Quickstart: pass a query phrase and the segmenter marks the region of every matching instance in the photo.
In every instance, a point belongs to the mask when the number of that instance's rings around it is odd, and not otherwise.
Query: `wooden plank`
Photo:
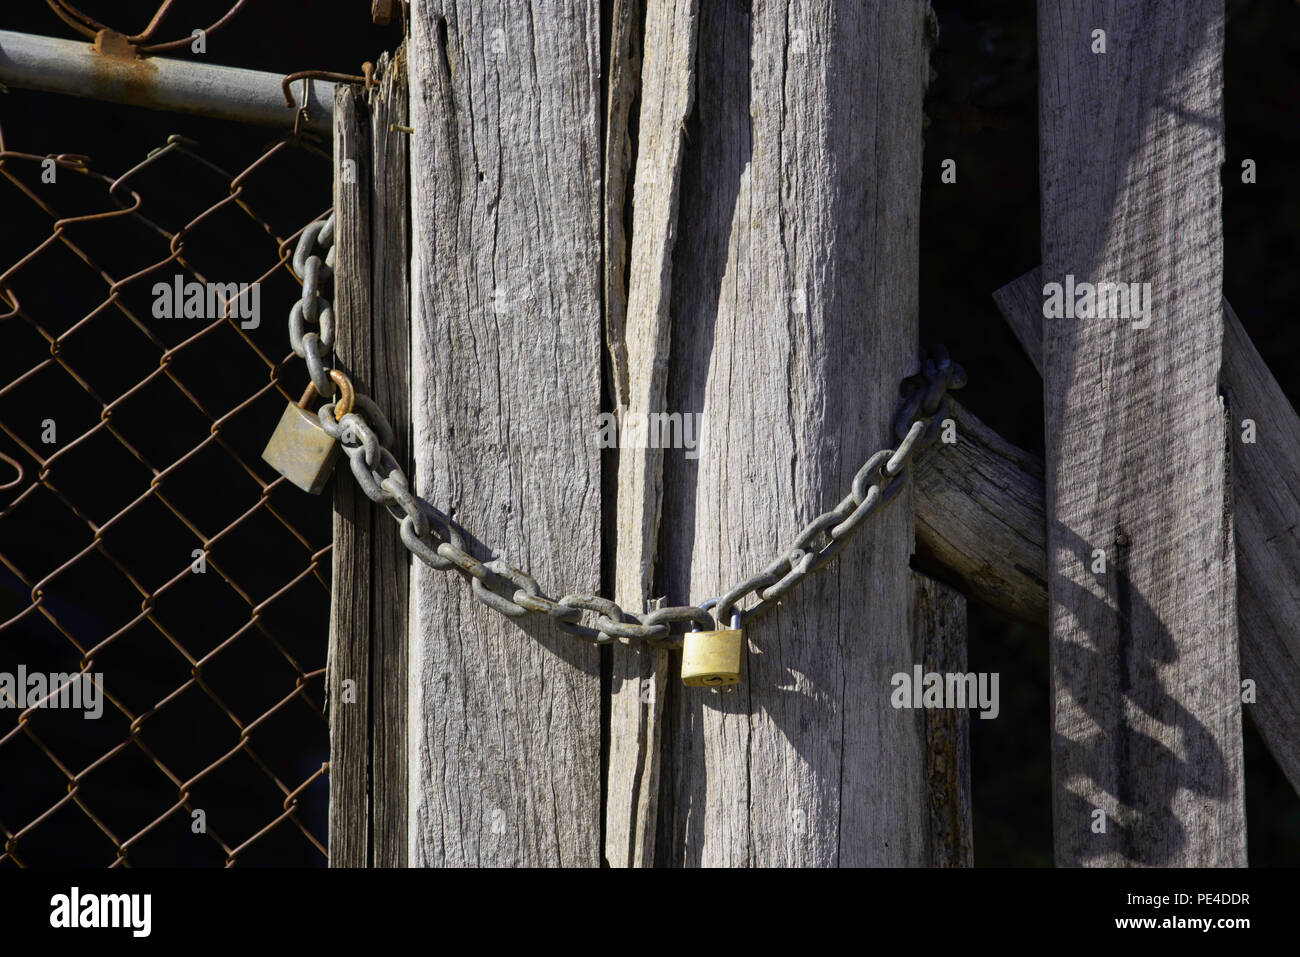
[[[684,173],[673,281],[673,359],[668,408],[702,413],[704,441],[698,460],[672,455],[665,462],[664,589],[672,602],[713,596],[767,564],[805,522],[837,503],[866,457],[889,444],[899,379],[916,368],[917,226],[921,154],[921,97],[926,73],[923,6],[898,2],[861,7],[729,2],[701,4],[696,109]],[[908,560],[913,546],[910,493],[859,532],[831,569],[805,583],[751,630],[743,683],[729,690],[677,689],[671,701],[655,863],[697,865],[899,865],[928,863],[928,792],[922,717],[890,706],[888,676],[913,666]]]
[[[1094,0],[1039,0],[1039,36],[1043,275],[1051,283],[1150,283],[1150,310],[1140,319],[1072,316],[1044,322],[1043,348],[1050,617],[1054,715],[1053,786],[1056,861],[1062,865],[1243,866],[1245,853],[1235,573],[1224,413],[1217,382],[1222,353],[1220,176],[1223,0],[1112,4]],[[1109,51],[1093,53],[1092,30],[1105,29]],[[1105,557],[1106,571],[1093,572],[1096,553]]]
[[[628,234],[626,224],[632,191],[629,187],[633,163],[632,106],[639,93],[644,9],[641,0],[614,0],[607,5],[610,12],[606,98],[605,154],[603,171],[604,249],[604,317],[606,352],[608,357],[607,396],[618,414],[628,406],[628,361],[624,330],[627,306]],[[604,717],[602,806],[604,862],[612,866],[629,866],[636,858],[631,836],[637,831],[638,809],[651,802],[638,798],[643,786],[657,774],[658,747],[651,744],[654,729],[658,729],[661,705],[642,712],[638,692],[634,729],[610,737],[613,725],[626,728],[627,715],[614,716],[615,701],[623,697],[623,712],[630,703],[621,682],[628,679],[639,690],[643,681],[655,682],[658,671],[655,654],[631,659],[622,654],[615,666],[613,648],[602,660],[611,678],[601,697],[607,709]],[[603,492],[606,564],[618,553],[612,528],[617,526],[617,450],[606,450]],[[643,768],[647,757],[656,764],[648,775]],[[613,678],[616,667],[622,672],[618,684]],[[635,673],[629,673],[629,663],[635,661]],[[611,802],[611,790],[619,795]]]
[[[993,292],[994,301],[1039,375],[1043,374],[1043,282],[1041,267],[1030,271],[1014,281]]]
[[[605,859],[611,867],[652,867],[659,794],[664,704],[668,697],[667,682],[671,672],[669,652],[648,647],[640,648],[618,645],[613,648],[613,680],[611,685],[609,761],[607,769],[605,831]]]
[[[371,210],[372,258],[372,397],[388,417],[396,436],[391,450],[402,468],[409,471],[409,374],[410,370],[408,268],[408,137],[390,126],[407,124],[406,69],[404,47],[391,62],[385,53],[377,66],[377,81],[370,93],[373,201]],[[372,505],[373,524],[370,749],[371,865],[378,867],[398,867],[406,865],[408,848],[407,709],[407,633],[410,556],[400,540],[397,524],[381,509]]]
[[[934,708],[923,711],[929,803],[929,864],[941,867],[973,867],[969,733],[970,708]],[[926,674],[963,675],[967,673],[967,629],[965,600],[959,592],[914,571],[911,576],[914,651]]]
[[[1042,460],[1006,441],[953,399],[957,441],[952,444],[937,443],[922,453],[914,469],[914,497],[918,562],[925,571],[961,588],[965,594],[1011,617],[1043,629],[1046,623],[1047,607],[1045,496]]]
[[[1296,791],[1300,793],[1300,475],[1300,420],[1237,317],[1225,300],[1225,332],[1223,380],[1228,393],[1231,417],[1230,439],[1233,452],[1239,628],[1241,636],[1241,677],[1255,682],[1254,701],[1246,708],[1277,762]],[[1255,442],[1244,442],[1246,420],[1255,423]]]
[[[631,132],[631,108],[639,90],[642,50],[643,5],[640,0],[612,0],[606,115],[604,177],[604,287],[606,348],[610,363],[611,390],[615,409],[626,409],[628,402],[629,379],[627,349],[624,331],[627,305],[627,275],[629,246],[625,221],[630,193],[628,186],[634,159]]]
[[[330,755],[329,863],[334,867],[365,867],[368,862],[369,828],[367,802],[368,796],[372,542],[371,504],[352,479],[343,459],[332,482],[334,495],[331,628],[329,657]],[[336,265],[334,275],[335,348],[334,365],[349,374],[356,389],[371,391],[370,231],[369,138],[354,88],[342,84],[336,89],[334,119],[334,190]]]
[[[1300,793],[1300,630],[1294,626],[1300,619],[1300,518],[1300,419],[1227,301],[1223,301],[1225,330],[1222,380],[1230,397],[1233,480],[1241,676],[1256,681],[1257,700],[1246,709],[1274,757],[1294,788]],[[1042,316],[1041,273],[1036,269],[995,292],[997,304],[1036,367],[1041,367]],[[1256,443],[1242,441],[1247,418],[1256,424]]]
[[[427,0],[411,10],[412,413],[416,488],[462,527],[469,551],[482,561],[498,549],[501,560],[532,572],[548,595],[599,591],[601,489],[597,424],[601,356],[600,53],[598,9],[572,0],[549,5],[546,16],[518,16],[504,0]],[[600,859],[600,698],[598,649],[569,637],[540,616],[511,621],[479,604],[462,578],[415,563],[411,583],[410,863],[414,865],[597,865]]]
[[[651,3],[646,16],[633,216],[629,293],[625,328],[628,392],[619,453],[614,595],[622,607],[643,612],[645,597],[653,594],[655,561],[663,492],[664,436],[649,434],[649,415],[668,412],[665,395],[669,350],[672,256],[675,243],[686,119],[693,103],[698,0]],[[612,866],[639,866],[649,863],[653,850],[660,753],[660,718],[669,667],[667,651],[628,645],[614,646],[606,825],[606,858]]]

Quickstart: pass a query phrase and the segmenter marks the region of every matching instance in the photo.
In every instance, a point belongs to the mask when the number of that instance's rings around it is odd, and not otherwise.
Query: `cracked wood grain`
[[[330,643],[328,678],[330,741],[329,863],[331,867],[364,867],[368,865],[371,824],[369,816],[369,716],[372,702],[370,664],[373,603],[372,558],[375,530],[371,504],[344,468],[332,481],[334,505]],[[372,392],[371,347],[370,142],[368,116],[353,87],[341,84],[335,92],[334,151],[336,172],[348,161],[353,162],[356,176],[334,175],[334,204],[336,224],[335,314],[337,318],[334,365],[349,374],[357,390]]]
[[[524,16],[503,0],[424,0],[411,8],[410,77],[412,216],[412,411],[416,489],[450,513],[476,559],[500,558],[535,575],[546,593],[600,591],[600,452],[597,439],[601,359],[600,12],[591,3],[557,0],[543,16]],[[478,603],[459,574],[432,570],[417,560],[411,578],[410,669],[411,865],[594,866],[600,862],[600,699],[598,650],[559,631],[543,614],[512,621]]]
[[[938,867],[973,867],[969,734],[970,710],[965,708],[937,708],[924,711],[925,755],[927,773],[929,820],[929,864]],[[914,654],[927,674],[967,674],[967,627],[965,598],[957,591],[914,571],[911,578]]]
[[[823,6],[725,1],[700,5],[695,119],[689,124],[672,284],[672,371],[668,381],[668,408],[703,413],[704,439],[698,460],[671,453],[665,459],[662,590],[673,600],[714,594],[765,566],[800,526],[836,503],[858,467],[876,449],[888,446],[899,379],[916,369],[917,223],[921,154],[921,100],[927,69],[924,39],[925,3]],[[889,676],[913,665],[908,562],[913,546],[910,494],[863,529],[830,570],[806,582],[749,633],[742,684],[718,693],[669,685],[655,863],[684,865],[899,865],[929,863],[929,803],[922,716],[889,706]]]
[[[1005,441],[971,412],[952,399],[952,416],[956,424],[956,443],[937,443],[921,453],[914,467],[914,493],[918,562],[924,570],[960,587],[966,595],[1020,621],[1044,629],[1047,615],[1045,495],[1042,460]]]
[[[377,65],[375,83],[368,96],[371,128],[373,200],[371,212],[372,271],[371,396],[388,417],[396,435],[391,452],[409,475],[410,389],[408,163],[408,136],[390,129],[392,124],[407,125],[406,49],[400,48],[392,60],[384,53]],[[408,640],[410,555],[400,540],[398,527],[382,507],[372,505],[373,547],[373,628],[371,640],[370,778],[371,864],[376,867],[405,867],[408,857]]]
[[[641,435],[621,445],[618,460],[615,572],[615,599],[625,608],[643,612],[644,596],[651,595],[663,493],[663,436],[649,434],[649,415],[672,411],[666,408],[673,250],[676,238],[681,171],[686,142],[685,124],[693,103],[698,0],[650,2],[646,14],[630,260],[630,279],[624,331],[628,381],[623,437]],[[606,856],[612,866],[639,866],[649,864],[653,848],[661,744],[660,725],[669,665],[668,652],[638,645],[613,646]]]
[[[615,409],[622,409],[628,406],[629,375],[625,325],[627,301],[628,238],[625,223],[629,193],[629,177],[633,164],[631,126],[632,107],[640,84],[643,6],[641,0],[612,0],[610,24],[610,48],[605,140],[604,183],[604,269],[605,335]]]

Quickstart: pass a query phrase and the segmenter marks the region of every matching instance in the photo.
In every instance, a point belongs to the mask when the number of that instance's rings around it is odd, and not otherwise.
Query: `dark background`
[[[923,341],[944,341],[970,374],[961,400],[1002,435],[1026,449],[1042,452],[1041,382],[994,306],[990,293],[1039,264],[1034,3],[1008,0],[937,0],[940,40],[932,59],[936,76],[928,92],[921,230],[921,320]],[[1227,146],[1224,174],[1225,293],[1293,405],[1300,399],[1300,337],[1294,319],[1300,190],[1294,184],[1300,130],[1300,6],[1290,0],[1230,3],[1225,57]],[[1049,679],[1046,635],[972,604],[969,668],[1001,673],[1002,709],[999,721],[972,721],[976,863],[983,865],[1051,865]],[[0,118],[9,148],[35,153],[85,153],[102,172],[124,172],[173,132],[197,139],[205,157],[239,170],[273,137],[265,130],[62,97],[13,90],[0,98]],[[207,61],[281,73],[312,68],[354,73],[400,41],[401,27],[371,25],[368,0],[325,3],[255,0],[227,26],[208,38]],[[1248,722],[1246,726],[1246,789],[1250,860],[1253,865],[1295,864],[1300,858],[1300,803]],[[74,36],[41,0],[9,0],[0,11],[0,28],[61,37]],[[157,4],[84,0],[82,10],[123,30],[140,30]],[[300,752],[304,768],[323,760],[327,745],[320,726],[302,722],[276,732],[280,749]],[[157,39],[177,38],[216,19],[228,4],[193,0],[166,22]],[[0,819],[22,824],[13,790],[23,773],[0,748]],[[50,833],[41,862],[78,861],[72,832]],[[3,226],[8,212],[0,205],[0,263],[12,263],[31,243]],[[284,328],[264,298],[263,348],[271,355],[282,355]],[[261,863],[321,864],[314,853],[291,844],[262,856]],[[299,506],[301,521],[328,535],[328,505],[321,501]],[[328,202],[328,175],[294,185],[322,206]],[[47,548],[36,539],[18,542],[0,521],[0,551]],[[947,157],[958,161],[958,184],[940,184],[939,163]],[[310,797],[317,833],[323,834],[324,794],[318,786]],[[1258,184],[1240,183],[1241,159],[1257,160]],[[322,607],[301,628],[323,637]],[[287,215],[294,203],[271,195],[260,201]],[[172,856],[160,846],[158,862],[205,863]],[[166,56],[193,57],[187,48]]]

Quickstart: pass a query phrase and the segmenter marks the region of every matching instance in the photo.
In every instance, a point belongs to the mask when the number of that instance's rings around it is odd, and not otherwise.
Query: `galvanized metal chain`
[[[811,520],[782,553],[759,573],[739,583],[717,601],[717,616],[723,622],[731,620],[737,603],[752,593],[760,600],[741,614],[741,621],[749,622],[768,612],[788,592],[808,576],[822,570],[843,551],[852,536],[869,516],[890,504],[902,490],[906,472],[917,452],[931,446],[938,438],[945,420],[950,416],[951,400],[947,393],[967,384],[964,370],[950,359],[945,348],[940,346],[926,359],[920,372],[904,380],[899,388],[904,400],[894,420],[894,430],[900,441],[897,449],[884,449],[873,454],[856,473],[849,492],[834,508]],[[821,547],[814,547],[823,536],[827,539]]]
[[[394,437],[390,423],[371,399],[356,390],[353,410],[335,421],[335,404],[329,401],[317,411],[322,429],[341,444],[357,483],[368,499],[385,506],[400,524],[400,539],[415,556],[435,570],[457,572],[469,581],[473,593],[483,604],[512,619],[540,613],[552,617],[563,631],[598,645],[624,640],[641,640],[660,647],[681,647],[682,635],[672,633],[672,625],[688,623],[708,631],[716,625],[706,606],[672,606],[639,613],[626,610],[610,599],[574,593],[555,600],[545,596],[533,576],[497,558],[481,563],[466,551],[464,540],[447,516],[412,492],[406,475],[389,450]],[[771,563],[715,600],[717,620],[741,627],[767,613],[795,586],[833,561],[868,517],[891,504],[904,487],[906,471],[919,451],[933,445],[951,411],[948,392],[965,386],[966,374],[941,347],[924,362],[922,370],[901,383],[902,404],[893,423],[899,446],[874,453],[858,470],[848,493],[833,509],[813,519]],[[304,230],[293,257],[293,268],[303,281],[303,295],[290,312],[289,331],[294,353],[305,359],[312,382],[321,396],[331,396],[336,389],[324,360],[334,341],[333,314],[323,284],[332,280],[334,261],[334,215]],[[742,611],[736,606],[752,593],[758,601]],[[306,331],[306,323],[318,324],[321,332]],[[593,616],[590,624],[582,624],[584,612]]]
[[[331,299],[322,293],[322,281],[332,281],[336,252],[334,245],[334,218],[332,214],[325,220],[312,223],[301,234],[292,259],[293,270],[303,282],[301,297],[291,309],[288,322],[290,342],[294,354],[305,360],[310,378],[320,396],[330,396],[335,389],[324,363],[324,357],[332,351],[334,340],[334,329]],[[304,330],[307,322],[319,325],[319,333]],[[325,253],[323,257],[314,251],[317,246]]]

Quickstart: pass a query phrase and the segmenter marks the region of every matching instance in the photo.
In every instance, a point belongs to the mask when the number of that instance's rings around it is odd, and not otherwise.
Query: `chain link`
[[[682,636],[671,632],[672,624],[690,624],[705,631],[715,628],[715,618],[702,606],[672,606],[633,614],[609,599],[591,595],[565,595],[557,601],[543,595],[533,576],[498,559],[481,562],[471,556],[449,518],[410,490],[409,480],[389,450],[394,438],[392,427],[372,399],[357,391],[353,410],[336,422],[333,401],[321,407],[317,416],[324,431],[340,442],[359,487],[369,499],[386,507],[400,526],[400,539],[411,553],[434,570],[457,572],[470,582],[472,594],[485,605],[512,619],[538,613],[549,615],[567,633],[596,645],[639,639],[657,647],[681,648]],[[775,560],[716,600],[716,620],[743,626],[769,612],[791,589],[835,560],[867,518],[887,507],[904,489],[907,469],[920,451],[933,445],[952,409],[948,392],[965,386],[966,373],[940,345],[924,362],[921,371],[901,382],[903,400],[893,425],[899,446],[874,453],[856,473],[849,493],[831,510],[811,520]],[[303,294],[289,314],[289,334],[294,353],[305,359],[311,379],[323,397],[336,391],[325,362],[334,342],[333,312],[324,284],[332,283],[335,259],[333,214],[303,231],[291,263],[303,282]],[[759,600],[743,611],[736,606],[752,594]],[[584,611],[594,617],[590,625],[580,624]],[[319,332],[305,330],[308,323],[319,326]]]

